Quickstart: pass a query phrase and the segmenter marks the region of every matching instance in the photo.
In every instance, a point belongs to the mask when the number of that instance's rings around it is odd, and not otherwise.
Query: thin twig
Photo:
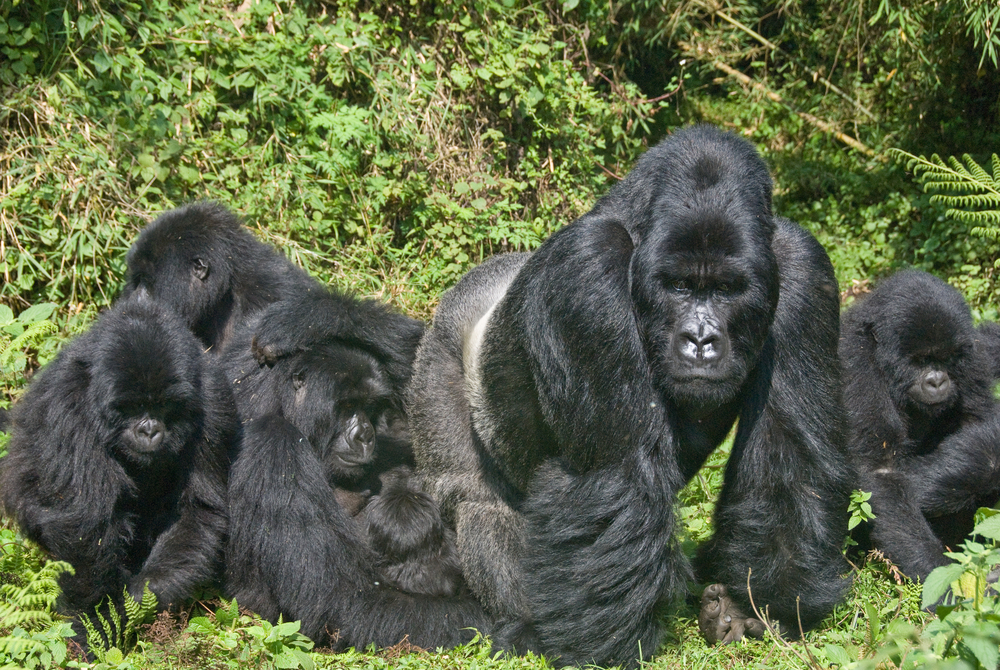
[[[754,613],[758,619],[762,621],[765,627],[780,644],[785,649],[791,652],[802,662],[806,665],[810,665],[809,660],[802,656],[800,652],[779,634],[771,624],[766,616],[761,614],[754,602],[750,585],[750,579],[753,568],[748,568],[747,585],[747,590],[750,603]],[[818,664],[812,665],[818,670],[822,670],[822,666]]]
[[[876,117],[855,99],[821,75],[783,50],[780,46],[772,42],[741,22],[718,10],[714,13],[725,21],[746,33],[770,49],[780,52],[794,64],[809,73],[815,80],[819,80],[831,90],[850,103],[858,110],[877,123]]]
[[[763,84],[754,80],[719,60],[714,60],[713,65],[727,74],[736,78],[743,83],[762,92],[770,99],[784,106],[810,124],[832,135],[852,148],[870,157],[876,157],[876,153],[871,149],[856,139],[836,129],[832,124],[806,112],[799,111],[779,95]],[[885,159],[879,156],[880,161]]]

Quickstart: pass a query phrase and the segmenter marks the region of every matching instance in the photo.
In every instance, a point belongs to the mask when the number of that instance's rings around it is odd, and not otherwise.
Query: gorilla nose
[[[683,328],[676,339],[675,349],[678,356],[685,361],[698,365],[708,365],[717,362],[726,355],[726,342],[716,327],[708,323],[703,322],[696,324],[691,324],[687,327]]]
[[[357,423],[354,427],[350,436],[350,440],[352,447],[361,462],[370,460],[373,454],[374,448],[375,431],[371,422],[366,419]]]
[[[162,441],[164,428],[162,423],[159,420],[148,417],[144,417],[139,423],[136,429],[137,436],[147,450],[153,450],[157,449]]]
[[[933,370],[925,375],[922,383],[924,394],[930,399],[942,399],[948,394],[951,384],[949,376],[943,371]]]

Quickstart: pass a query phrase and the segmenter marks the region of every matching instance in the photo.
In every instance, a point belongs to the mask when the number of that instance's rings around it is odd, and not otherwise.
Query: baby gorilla
[[[373,548],[381,557],[379,567],[384,579],[397,588],[407,592],[443,596],[456,596],[464,590],[460,561],[456,547],[456,532],[444,525],[437,505],[429,494],[422,491],[412,481],[413,473],[408,467],[399,467],[382,474],[382,490],[365,507],[360,518]]]
[[[100,317],[89,331],[69,343],[36,377],[14,411],[8,457],[3,459],[0,480],[4,507],[25,534],[56,559],[70,562],[76,573],[61,575],[61,610],[88,614],[107,594],[120,603],[124,587],[139,600],[147,583],[162,608],[185,600],[198,585],[217,578],[226,530],[226,478],[238,426],[230,387],[196,339],[174,314],[144,298],[122,301]]]

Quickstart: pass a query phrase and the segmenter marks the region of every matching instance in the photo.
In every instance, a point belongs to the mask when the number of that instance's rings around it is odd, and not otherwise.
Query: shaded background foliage
[[[438,295],[472,264],[497,251],[533,248],[553,230],[586,211],[643,150],[678,125],[705,119],[736,130],[758,143],[777,178],[777,210],[808,225],[827,244],[844,285],[912,264],[952,278],[984,313],[994,313],[996,244],[973,238],[930,203],[902,170],[881,157],[891,145],[915,152],[987,154],[997,146],[999,85],[992,27],[999,10],[972,0],[834,3],[694,0],[408,2],[185,1],[24,0],[0,5],[0,150],[1,300],[17,311],[42,299],[81,309],[108,304],[122,280],[124,252],[138,227],[163,210],[194,199],[217,198],[243,214],[260,235],[324,278],[426,315]],[[834,139],[831,127],[870,147],[869,156]],[[828,124],[824,132],[804,114]]]
[[[0,0],[0,406],[7,406],[31,372],[118,294],[126,250],[138,229],[164,210],[197,199],[217,199],[242,214],[261,239],[277,246],[324,281],[394,303],[418,317],[429,317],[439,295],[471,266],[494,252],[534,248],[554,230],[585,212],[648,148],[677,126],[707,120],[747,136],[762,152],[776,177],[775,210],[808,226],[828,249],[847,295],[899,267],[914,266],[946,278],[966,294],[979,318],[997,318],[999,238],[971,236],[974,219],[947,213],[956,203],[931,198],[888,150],[948,156],[968,153],[1000,183],[991,154],[1000,151],[1000,77],[997,60],[999,3],[980,0],[478,0],[461,2],[358,0]],[[914,633],[924,622],[917,586],[893,582],[893,566],[875,561],[856,574],[851,598],[831,616],[828,626],[807,635],[810,658],[849,667],[892,667],[954,656],[955,633]],[[803,667],[800,653],[769,640],[708,651],[698,637],[689,610],[668,621],[669,653],[655,662],[665,667],[775,667]],[[239,642],[265,630],[233,607],[228,619],[215,614],[211,642],[176,640],[164,663],[203,664],[207,646],[244,654],[218,662],[239,668],[251,651],[273,663],[279,651]],[[725,447],[712,456],[679,500],[685,547],[706,537],[726,458]],[[66,652],[63,631],[11,627],[0,620],[0,661],[40,668]],[[41,569],[37,554],[0,521],[0,580],[14,584]],[[1000,597],[964,612],[995,622]],[[455,652],[484,667],[491,662],[487,647]],[[7,594],[0,603],[19,607],[30,598]],[[509,661],[536,668],[536,659]],[[342,663],[373,664],[360,656]],[[982,667],[968,658],[956,667]]]

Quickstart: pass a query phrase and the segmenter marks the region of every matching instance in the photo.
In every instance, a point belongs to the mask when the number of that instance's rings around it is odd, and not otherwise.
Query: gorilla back
[[[836,281],[826,253],[804,229],[771,215],[771,183],[765,166],[749,143],[706,125],[678,132],[645,155],[632,172],[585,216],[555,234],[533,254],[491,258],[445,295],[418,353],[409,399],[416,461],[449,522],[456,526],[463,570],[472,589],[502,622],[498,641],[509,649],[541,651],[565,664],[628,664],[657,650],[657,607],[683,593],[690,569],[674,538],[674,497],[739,418],[739,427],[717,511],[715,536],[699,553],[699,578],[723,583],[728,616],[709,616],[710,640],[738,638],[749,613],[748,575],[755,602],[787,625],[796,626],[797,599],[803,625],[812,626],[842,597],[846,564],[841,555],[849,490],[837,361],[839,305]]]

